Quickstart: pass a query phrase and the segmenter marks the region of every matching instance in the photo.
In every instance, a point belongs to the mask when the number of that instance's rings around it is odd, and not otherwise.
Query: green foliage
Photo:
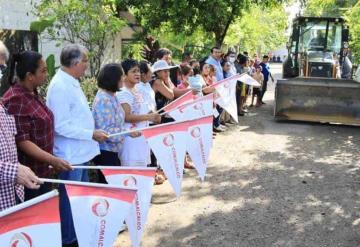
[[[234,23],[229,28],[228,34],[225,39],[225,43],[232,46],[239,46],[240,50],[250,52],[251,54],[255,52],[262,53],[267,53],[268,51],[276,49],[285,44],[287,39],[285,32],[288,23],[287,16],[283,6],[279,5],[266,8],[261,7],[257,5],[252,5],[252,7],[240,17],[236,19]]]
[[[142,58],[140,54],[143,44],[137,42],[135,43],[131,42],[133,43],[122,43],[122,56],[121,54],[122,59],[129,58],[135,59],[140,61]]]
[[[90,107],[91,107],[95,97],[96,93],[98,89],[97,85],[97,81],[96,78],[92,77],[88,78],[82,79],[80,84],[83,91],[88,101]]]
[[[45,30],[50,39],[55,40],[73,43],[80,43],[86,47],[89,51],[90,65],[90,71],[92,76],[97,75],[104,55],[105,50],[108,46],[109,40],[120,31],[125,24],[125,22],[117,16],[115,0],[59,0],[55,1],[51,0],[42,0],[36,7],[35,13],[38,17],[38,20],[32,24],[32,28],[40,32]]]
[[[168,28],[176,35],[182,34],[186,36],[191,35],[198,30],[205,32],[207,37],[214,39],[217,45],[222,45],[229,27],[237,17],[241,16],[243,10],[247,10],[251,3],[255,3],[267,7],[277,3],[283,3],[285,0],[225,0],[205,0],[199,1],[177,0],[150,0],[145,2],[140,0],[118,0],[118,4],[122,7],[129,6],[133,6],[135,15],[141,20],[141,24],[147,32],[156,29]]]
[[[358,2],[347,14],[347,20],[349,25],[351,37],[351,41],[350,46],[353,53],[354,60],[358,65],[360,62],[360,2]]]
[[[50,55],[46,58],[47,69],[48,73],[48,80],[50,81],[53,76],[54,76],[56,72],[55,61],[55,56],[52,54]]]
[[[337,17],[344,16],[346,15],[346,11],[352,7],[357,1],[358,0],[308,0],[304,3],[306,4],[305,15],[312,16],[318,16]]]
[[[181,56],[184,51],[188,51],[192,52],[195,58],[200,58],[204,56],[204,55],[208,55],[210,47],[214,45],[215,43],[212,35],[210,35],[205,32],[200,28],[195,28],[192,33],[187,34],[185,31],[181,32],[173,32],[169,24],[170,23],[163,23],[159,28],[151,30],[151,34],[157,38],[162,46],[171,49],[173,53],[173,59],[181,62]]]
[[[45,30],[53,25],[55,25],[54,24],[56,20],[54,17],[50,18],[47,18],[45,17],[36,21],[33,21],[30,25],[30,31],[32,31],[40,33],[44,32]]]

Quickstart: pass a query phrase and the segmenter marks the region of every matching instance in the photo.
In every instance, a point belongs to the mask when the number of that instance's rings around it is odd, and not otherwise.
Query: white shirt
[[[237,70],[236,69],[235,64],[230,62],[230,71],[229,71],[231,75],[232,77],[232,75],[236,75],[237,74]]]
[[[144,99],[144,102],[148,108],[148,112],[145,113],[145,114],[151,111],[155,111],[156,109],[155,93],[154,92],[150,84],[151,83],[149,83],[140,82],[136,84],[135,87],[142,95]]]
[[[95,127],[94,120],[86,98],[80,86],[79,81],[67,73],[60,69],[59,69],[51,81],[47,93],[47,97],[46,104],[52,111],[54,115],[55,134],[54,147],[54,154],[59,157],[67,161],[71,164],[76,165],[82,164],[89,161],[100,153],[99,148],[99,144],[95,141],[92,138]]]
[[[122,151],[119,154],[122,166],[146,166],[151,163],[150,156],[150,149],[143,135],[134,138],[129,136],[125,137]],[[142,115],[148,113],[148,107],[143,96],[141,92],[135,88],[130,89],[123,87],[117,95],[120,103],[129,105],[131,109],[131,114],[136,115]],[[141,121],[143,122],[133,123],[125,122],[124,126],[126,130],[147,127],[149,123],[146,121]]]

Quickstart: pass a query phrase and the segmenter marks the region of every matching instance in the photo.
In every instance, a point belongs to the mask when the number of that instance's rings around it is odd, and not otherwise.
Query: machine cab
[[[284,61],[283,72],[284,78],[301,77],[313,77],[336,78],[342,78],[342,67],[344,60],[344,49],[347,49],[346,45],[348,41],[348,30],[343,18],[304,17],[298,17],[294,20],[293,25],[292,34],[288,43],[288,58]]]

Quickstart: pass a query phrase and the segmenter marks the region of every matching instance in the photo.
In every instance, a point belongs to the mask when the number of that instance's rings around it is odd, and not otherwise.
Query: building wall
[[[0,0],[0,29],[30,30],[30,23],[36,19],[32,12],[33,10],[33,3],[39,2],[39,0]],[[54,54],[56,59],[57,64],[59,64],[59,58],[61,47],[56,47],[56,42],[39,37],[39,52],[42,53],[45,58],[51,54]]]
[[[41,0],[0,0],[0,29],[30,30],[30,23],[36,19],[32,12],[34,3],[37,3]],[[111,62],[117,62],[121,60],[121,38],[120,33],[115,39],[109,40],[109,44],[107,49],[105,53],[104,63]],[[57,42],[45,39],[44,37],[39,37],[39,52],[42,53],[45,58],[51,54],[54,54],[55,56],[57,67],[59,64],[59,58],[62,46],[57,47]]]

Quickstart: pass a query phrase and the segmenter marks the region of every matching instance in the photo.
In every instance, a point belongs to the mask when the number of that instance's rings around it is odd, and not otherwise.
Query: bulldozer
[[[319,122],[360,126],[360,83],[352,79],[353,68],[351,61],[351,56],[349,46],[349,30],[343,18],[317,17],[310,17],[298,16],[293,20],[292,33],[287,44],[288,51],[288,55],[283,64],[283,78],[277,81],[275,89],[275,101],[274,114],[276,120]]]

